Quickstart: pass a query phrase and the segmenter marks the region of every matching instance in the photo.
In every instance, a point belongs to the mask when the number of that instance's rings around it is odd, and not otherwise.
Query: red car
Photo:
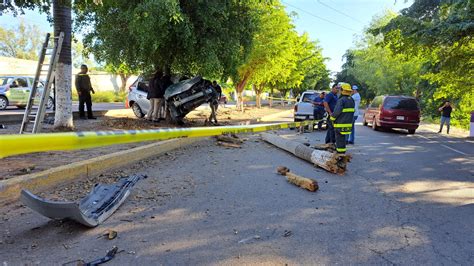
[[[363,117],[363,123],[366,127],[370,123],[375,131],[381,128],[396,128],[407,129],[409,134],[414,134],[420,123],[420,107],[418,102],[414,97],[400,96],[376,96],[374,99],[366,110]]]

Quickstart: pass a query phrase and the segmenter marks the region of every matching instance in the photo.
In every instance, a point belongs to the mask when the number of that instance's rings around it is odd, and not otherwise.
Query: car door
[[[150,108],[150,102],[147,98],[148,90],[148,81],[142,80],[138,82],[137,87],[137,102],[142,110],[142,111],[146,113]]]
[[[382,96],[378,96],[374,98],[372,102],[371,102],[364,115],[365,115],[365,121],[369,123],[372,123],[374,116],[376,115],[376,111],[378,107],[378,102],[380,101],[380,97]]]
[[[28,89],[29,91],[27,78],[23,77],[16,77],[12,82],[10,86],[10,105],[24,106],[27,102],[29,94]]]

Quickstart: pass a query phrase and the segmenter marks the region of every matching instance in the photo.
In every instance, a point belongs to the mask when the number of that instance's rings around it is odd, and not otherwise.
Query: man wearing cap
[[[82,70],[77,74],[75,81],[75,85],[77,92],[79,100],[79,113],[80,119],[86,119],[84,109],[84,103],[87,108],[87,119],[97,119],[93,115],[92,108],[92,104],[91,91],[93,95],[95,92],[92,87],[89,75],[87,74],[88,70],[87,65],[83,64],[80,69]]]
[[[331,92],[327,93],[324,99],[323,104],[325,109],[327,113],[331,116],[333,112],[337,102],[338,98],[337,99],[338,87],[335,83],[331,90]],[[326,144],[331,143],[335,143],[335,134],[333,125],[330,119],[327,122],[327,126],[328,128],[326,136],[325,141]]]
[[[352,88],[352,96],[351,96],[355,103],[355,105],[354,110],[355,108],[354,115],[352,125],[352,130],[350,135],[349,133],[347,140],[347,144],[354,144],[355,140],[355,126],[354,124],[357,119],[359,115],[359,106],[361,101],[361,97],[359,93],[358,92],[358,87],[355,85],[353,85]]]
[[[339,82],[338,86],[341,90],[341,95],[337,101],[334,111],[331,115],[331,120],[333,124],[335,131],[336,145],[336,149],[337,153],[346,153],[346,135],[351,134],[354,112],[355,102],[350,96],[352,93],[352,89],[350,85],[351,84]]]

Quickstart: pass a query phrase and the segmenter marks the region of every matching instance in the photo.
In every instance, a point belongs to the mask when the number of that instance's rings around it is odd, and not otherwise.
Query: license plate
[[[405,120],[405,117],[403,116],[396,116],[396,119],[399,120]]]

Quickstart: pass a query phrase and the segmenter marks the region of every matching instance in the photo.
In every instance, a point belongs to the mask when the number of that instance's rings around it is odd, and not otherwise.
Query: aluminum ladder
[[[52,85],[55,75],[56,69],[64,38],[64,33],[62,32],[56,37],[51,37],[51,33],[47,33],[46,38],[40,53],[37,69],[25,111],[19,134],[30,133],[39,133],[42,127],[45,116],[46,109]],[[40,82],[40,77],[46,75],[44,86],[42,91],[38,90],[38,85]],[[38,94],[40,98],[39,105],[35,105],[35,99]],[[49,63],[45,64],[44,62],[49,60]]]

